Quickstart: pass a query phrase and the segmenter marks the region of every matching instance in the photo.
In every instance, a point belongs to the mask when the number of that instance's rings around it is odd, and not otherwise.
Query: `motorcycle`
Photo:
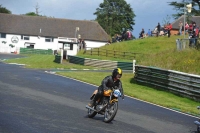
[[[197,125],[197,133],[200,133],[200,119],[196,121],[194,121],[194,124]],[[196,106],[198,107],[196,108],[200,110],[200,106]]]
[[[102,120],[106,123],[108,123],[112,121],[116,115],[117,114],[118,106],[118,97],[122,96],[121,95],[121,92],[117,88],[115,89],[114,88],[104,91],[103,96],[101,99],[97,100],[93,107],[91,107],[87,105],[86,106],[87,110],[88,108],[88,116],[89,118],[93,118],[96,114],[104,115],[104,120]],[[97,93],[97,90],[95,90],[93,94],[90,98],[90,100],[94,100],[92,99],[94,98],[96,93]]]

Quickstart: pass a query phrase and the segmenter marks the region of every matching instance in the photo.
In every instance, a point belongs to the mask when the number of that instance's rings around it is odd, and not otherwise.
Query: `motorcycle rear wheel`
[[[197,133],[200,133],[200,127],[198,125],[197,128]]]
[[[90,118],[92,118],[98,113],[90,109],[88,109],[88,117]]]
[[[105,110],[104,118],[104,122],[108,123],[112,121],[114,118],[117,112],[118,108],[118,102],[114,102],[113,104],[109,105],[108,106]]]

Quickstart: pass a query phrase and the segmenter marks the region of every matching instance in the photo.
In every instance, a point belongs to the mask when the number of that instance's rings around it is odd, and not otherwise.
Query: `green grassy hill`
[[[110,45],[108,45],[101,47],[101,49],[114,50],[130,52],[139,53],[143,53],[141,54],[137,54],[135,58],[136,62],[138,65],[151,66],[159,67],[159,68],[175,70],[188,73],[200,75],[200,71],[199,67],[200,63],[200,52],[196,49],[192,48],[188,48],[181,51],[178,51],[176,47],[176,39],[181,38],[183,38],[183,36],[172,36],[169,38],[165,36],[161,36],[163,37],[150,37],[148,38],[129,41],[125,41],[117,43],[113,43]],[[108,60],[129,61],[131,62],[133,60],[126,60],[117,58],[117,59],[113,58],[94,56],[83,54],[83,51],[82,51],[78,53],[78,56],[90,58],[104,59]]]

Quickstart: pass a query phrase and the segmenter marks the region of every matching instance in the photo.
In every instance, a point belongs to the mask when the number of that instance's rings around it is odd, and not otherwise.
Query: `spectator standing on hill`
[[[194,47],[195,43],[195,34],[194,33],[190,33],[189,36],[189,47]]]
[[[179,25],[179,35],[183,34],[182,33],[183,24],[180,20]]]
[[[139,35],[139,38],[143,38],[144,37],[144,33],[145,33],[144,29],[142,27],[142,30]]]
[[[116,42],[120,42],[121,40],[120,36],[118,35],[120,34],[116,34]]]
[[[185,32],[187,32],[188,34],[189,25],[186,21],[185,26]]]
[[[196,28],[196,22],[192,22],[193,28],[193,32],[195,32]]]
[[[195,32],[196,39],[197,38],[199,38],[199,27],[196,27]]]
[[[128,35],[127,40],[131,40],[132,35],[130,31],[128,29],[127,33],[127,37]]]
[[[82,41],[82,48],[85,49],[86,48],[86,44],[83,38]]]
[[[194,41],[196,47],[197,45],[197,40],[199,37],[199,27],[196,26],[194,33],[195,37],[195,43]]]
[[[147,35],[148,34],[149,37],[153,35],[152,34],[149,28]]]
[[[189,25],[188,31],[189,35],[192,34],[193,28],[193,26],[191,22]]]
[[[168,38],[169,38],[171,34],[172,24],[170,22],[167,26],[167,30]]]
[[[157,38],[160,33],[161,28],[160,23],[158,23],[157,28]]]

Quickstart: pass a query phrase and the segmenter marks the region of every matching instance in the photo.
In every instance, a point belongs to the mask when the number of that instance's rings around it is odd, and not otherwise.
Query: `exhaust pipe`
[[[86,108],[94,111],[97,112],[97,110],[93,109],[95,108],[90,107],[87,105],[86,104]]]

